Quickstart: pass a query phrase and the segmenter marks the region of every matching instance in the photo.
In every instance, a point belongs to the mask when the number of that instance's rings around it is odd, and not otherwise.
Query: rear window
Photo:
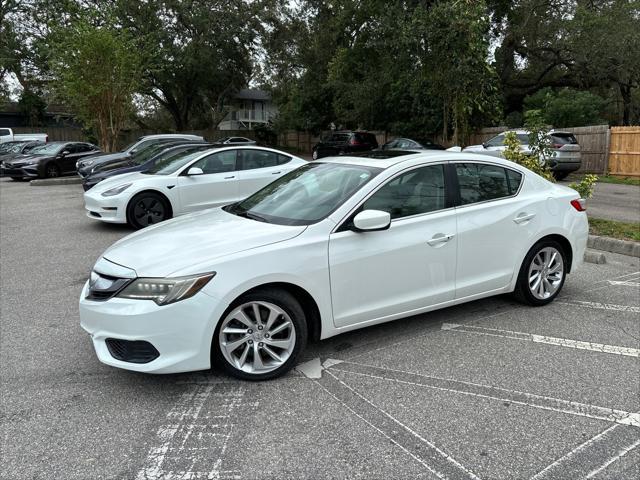
[[[345,142],[349,140],[350,136],[350,134],[334,134],[331,136],[329,141],[336,142]]]
[[[578,144],[577,140],[573,134],[571,133],[554,133],[550,135],[554,143],[559,144]]]

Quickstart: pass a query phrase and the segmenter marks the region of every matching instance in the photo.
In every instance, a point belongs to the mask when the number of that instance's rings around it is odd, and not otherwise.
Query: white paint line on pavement
[[[215,478],[238,478],[237,471],[221,471],[222,459],[234,425],[229,422],[222,424],[210,423],[208,416],[200,417],[203,407],[212,395],[214,385],[198,385],[182,394],[166,416],[169,423],[159,427],[156,434],[161,442],[159,446],[150,449],[143,467],[137,473],[136,480],[155,480]],[[211,449],[209,444],[203,442],[217,437],[222,438],[221,452],[218,459],[207,456],[206,461],[206,471],[201,471],[195,467],[201,456],[198,452]],[[216,395],[223,396],[227,402],[221,409],[227,414],[241,402],[245,390],[236,388],[236,390],[216,393]],[[177,462],[187,466],[186,470],[179,469],[175,470],[167,466],[169,457],[174,465]],[[228,419],[229,415],[219,415],[219,417]],[[188,442],[194,445],[187,447]]]
[[[493,336],[512,339],[522,340],[571,348],[625,356],[640,357],[640,350],[636,348],[616,346],[598,343],[581,341],[520,332],[468,325],[452,324],[442,324],[442,330]]]
[[[595,469],[588,474],[585,478],[588,479],[592,478],[599,473],[605,469],[610,465],[621,458],[634,449],[640,445],[640,440],[637,440],[636,442],[629,446],[619,451],[617,455],[611,458],[601,466]]]
[[[640,307],[636,306],[621,305],[586,301],[571,300],[567,301],[558,301],[558,303],[577,306],[594,309],[599,309],[615,311],[627,312],[636,313],[640,313]]]
[[[547,472],[551,471],[557,468],[575,455],[599,440],[620,426],[618,424],[614,424],[575,448],[555,461],[533,476],[530,480],[539,480],[547,476]]]
[[[546,410],[559,412],[631,426],[640,427],[640,413],[633,413],[620,410],[550,397],[520,391],[456,380],[447,379],[414,373],[345,361],[341,366],[333,367],[332,370],[348,373],[410,385],[505,402]],[[373,372],[380,372],[380,374],[355,371],[348,369],[351,364]],[[399,378],[403,376],[416,379],[415,381]]]
[[[610,285],[621,286],[640,287],[640,282],[626,281],[620,281],[610,280],[609,283]]]
[[[426,445],[432,450],[436,452],[440,457],[460,471],[465,473],[471,479],[476,480],[480,480],[478,476],[458,462],[455,458],[448,454],[420,435],[415,431],[365,397],[356,390],[341,380],[327,369],[327,374],[331,376],[335,380],[373,408],[381,413],[416,438]],[[399,446],[419,461],[433,473],[440,478],[447,478],[429,466],[422,460],[418,458],[398,443],[393,441]],[[388,438],[389,436],[376,427],[374,427]],[[365,420],[369,424],[373,426],[371,423]],[[359,414],[358,416],[364,420]],[[330,393],[327,389],[323,386],[326,390]],[[340,401],[345,405],[344,402]]]

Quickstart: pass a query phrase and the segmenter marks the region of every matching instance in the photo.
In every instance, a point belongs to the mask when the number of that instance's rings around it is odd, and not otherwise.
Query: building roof
[[[271,100],[271,94],[265,90],[257,89],[241,89],[235,96],[236,99],[251,100]]]

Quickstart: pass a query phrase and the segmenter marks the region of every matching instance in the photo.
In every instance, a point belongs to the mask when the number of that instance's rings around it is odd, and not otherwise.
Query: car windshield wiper
[[[269,223],[266,218],[256,214],[248,212],[249,211],[239,212],[233,212],[233,211],[229,213],[233,213],[236,215],[244,218],[248,218],[254,220],[266,223]]]

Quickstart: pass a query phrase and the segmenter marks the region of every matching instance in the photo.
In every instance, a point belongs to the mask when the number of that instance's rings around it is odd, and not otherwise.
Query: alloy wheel
[[[144,227],[163,221],[166,215],[166,209],[162,202],[156,198],[150,197],[145,197],[137,201],[134,207],[133,214],[140,226]]]
[[[272,303],[261,301],[252,301],[241,305],[231,311],[224,319],[219,331],[219,344],[221,352],[227,362],[236,369],[251,374],[264,374],[275,370],[282,366],[290,357],[296,344],[296,334],[293,322],[290,317],[283,309]]]
[[[49,178],[59,177],[59,172],[57,167],[55,166],[57,165],[48,165],[46,168],[46,177]]]
[[[534,257],[530,265],[528,275],[528,283],[531,294],[536,298],[541,300],[545,300],[555,295],[562,284],[564,273],[564,263],[562,255],[555,247],[545,247],[538,252]]]

